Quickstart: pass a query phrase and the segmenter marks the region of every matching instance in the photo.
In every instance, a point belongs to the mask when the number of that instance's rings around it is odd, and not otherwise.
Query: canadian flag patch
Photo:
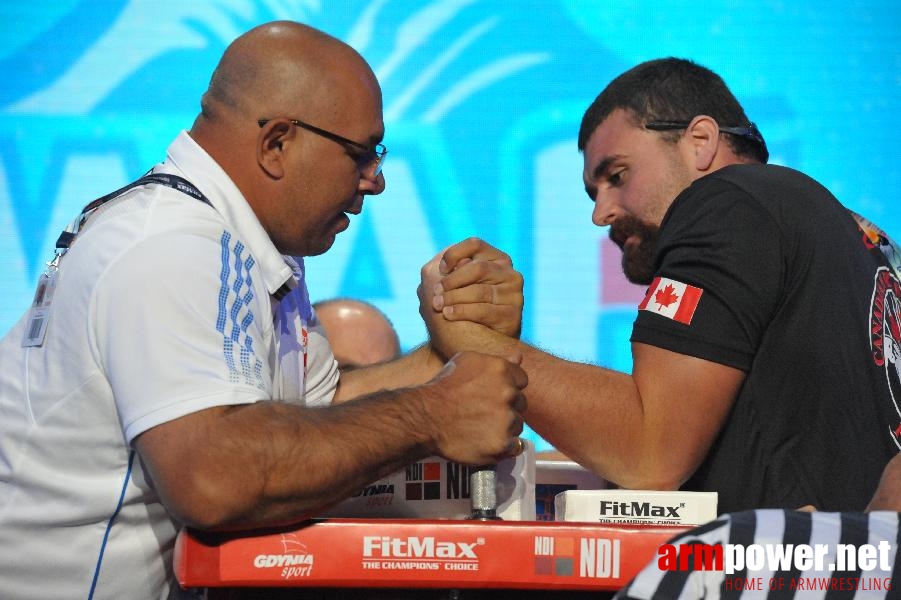
[[[646,310],[679,322],[688,325],[691,321],[700,299],[703,293],[703,289],[663,277],[656,277],[651,284],[645,297],[639,305],[639,310]]]

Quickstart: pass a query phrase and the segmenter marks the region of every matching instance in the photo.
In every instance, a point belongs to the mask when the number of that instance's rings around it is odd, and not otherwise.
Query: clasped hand
[[[419,288],[420,312],[427,326],[433,346],[446,357],[463,350],[492,351],[485,345],[494,331],[509,338],[520,338],[523,301],[523,276],[513,268],[511,257],[482,240],[473,237],[451,246],[437,255],[422,268]]]

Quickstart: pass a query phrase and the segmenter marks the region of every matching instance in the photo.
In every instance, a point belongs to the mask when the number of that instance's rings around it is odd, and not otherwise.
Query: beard
[[[648,285],[653,281],[655,248],[659,233],[659,227],[630,216],[624,216],[616,220],[610,227],[609,237],[623,252],[621,264],[624,275],[632,283],[637,284]],[[634,235],[639,241],[626,245],[626,241]]]

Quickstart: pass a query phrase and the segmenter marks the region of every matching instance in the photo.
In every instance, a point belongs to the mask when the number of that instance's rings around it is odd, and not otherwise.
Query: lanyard
[[[24,338],[21,345],[25,348],[43,346],[50,313],[50,306],[56,285],[60,260],[66,253],[84,224],[93,212],[106,203],[133,188],[148,184],[161,184],[184,193],[211,206],[210,201],[193,185],[183,178],[175,175],[151,173],[115,191],[89,203],[69,226],[62,232],[57,241],[54,257],[47,265],[46,271],[40,276],[34,299],[28,317]]]
[[[66,229],[60,235],[56,243],[54,257],[48,265],[51,269],[58,267],[59,262],[63,255],[67,252],[78,233],[92,213],[109,201],[136,187],[154,183],[166,186],[184,193],[208,205],[212,206],[211,202],[192,184],[181,176],[159,173],[150,173],[131,183],[119,189],[89,203]]]
[[[61,259],[66,253],[82,227],[93,212],[109,201],[136,187],[149,184],[160,184],[182,192],[187,195],[212,207],[210,200],[191,183],[180,176],[161,173],[150,173],[119,189],[89,203],[73,221],[60,235],[56,243],[54,257],[47,265],[45,275],[49,276],[53,272],[57,270]],[[292,289],[286,282],[272,296],[279,301]]]

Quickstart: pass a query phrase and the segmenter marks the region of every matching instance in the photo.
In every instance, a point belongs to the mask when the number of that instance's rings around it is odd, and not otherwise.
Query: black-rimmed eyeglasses
[[[372,176],[377,177],[381,172],[385,157],[388,151],[384,145],[379,143],[372,147],[355,141],[297,119],[288,119],[291,123],[344,146],[349,146],[359,151],[352,154],[360,169],[373,168]],[[258,124],[261,128],[273,119],[258,119]]]
[[[769,156],[767,147],[765,141],[755,123],[751,122],[746,126],[733,127],[723,126],[719,126],[719,131],[725,133],[745,138],[757,144],[761,151],[761,158],[762,162],[766,162]],[[690,125],[690,122],[684,121],[673,121],[657,120],[645,124],[645,128],[656,131],[662,131],[684,129]]]

